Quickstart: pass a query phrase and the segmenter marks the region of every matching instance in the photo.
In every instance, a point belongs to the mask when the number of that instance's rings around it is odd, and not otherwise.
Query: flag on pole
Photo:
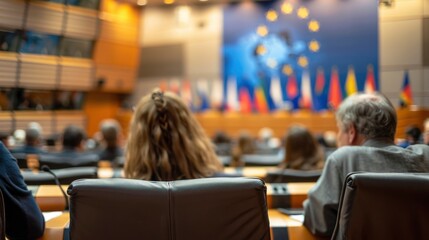
[[[227,81],[227,94],[226,98],[227,102],[226,103],[226,107],[227,111],[237,111],[238,109],[238,105],[237,86],[236,79],[232,77],[229,77]]]
[[[179,79],[175,78],[171,79],[170,78],[169,85],[169,91],[170,91],[178,95],[182,94],[181,93],[180,89],[181,83]]]
[[[248,90],[247,87],[242,87],[241,89],[240,87],[239,93],[240,111],[243,113],[251,113],[252,111],[252,103],[250,95]]]
[[[210,108],[209,91],[208,85],[208,81],[204,79],[199,79],[196,83],[196,97],[197,103],[196,105],[194,100],[194,105],[195,105],[198,111],[204,111]]]
[[[219,78],[215,78],[211,83],[211,92],[210,96],[211,108],[216,109],[221,109],[223,104],[223,95],[224,97],[223,88],[223,80]]]
[[[289,75],[286,87],[286,90],[288,97],[289,100],[295,99],[298,95],[298,90],[297,81],[294,73],[290,74],[292,75]]]
[[[191,84],[189,80],[184,80],[182,84],[181,94],[180,92],[181,97],[187,106],[191,108],[192,110],[192,93]]]
[[[364,91],[367,93],[372,93],[376,91],[375,80],[373,67],[372,65],[368,65],[367,70],[367,74],[366,78]]]
[[[312,108],[312,94],[311,89],[310,74],[308,70],[304,70],[302,74],[301,85],[301,95],[300,104],[302,108],[304,108],[308,109]]]
[[[265,113],[269,112],[269,108],[265,94],[263,89],[261,85],[260,84],[257,86],[255,86],[254,93],[255,104],[254,104],[256,109],[261,113]]]
[[[331,108],[336,109],[337,109],[339,105],[340,105],[342,100],[342,96],[339,79],[338,69],[335,67],[333,67],[331,71],[331,75],[330,86],[328,96],[328,103]]]
[[[317,72],[316,81],[315,91],[317,95],[321,95],[323,92],[325,85],[325,81],[323,68],[318,68]]]
[[[357,88],[356,79],[354,70],[352,66],[350,66],[348,70],[348,72],[346,80],[346,92],[347,96],[349,96],[358,92]]]
[[[282,108],[284,104],[283,102],[283,98],[280,80],[279,77],[276,76],[272,78],[270,86],[270,94],[276,108],[278,109]]]
[[[168,90],[168,82],[164,79],[162,80],[161,81],[159,85],[160,90],[163,92],[164,92]]]
[[[413,104],[413,100],[410,83],[409,80],[409,75],[408,71],[405,71],[404,75],[404,79],[400,95],[400,106],[403,107],[408,106]]]
[[[324,72],[323,68],[318,68],[317,71],[315,87],[314,107],[315,112],[316,111],[319,111],[327,109],[327,97],[325,93],[324,95],[325,83],[325,79]]]

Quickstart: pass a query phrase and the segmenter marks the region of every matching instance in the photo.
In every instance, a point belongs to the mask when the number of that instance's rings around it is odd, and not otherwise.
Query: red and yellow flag
[[[408,71],[405,71],[404,80],[400,96],[400,106],[405,107],[413,104],[413,100],[410,83],[409,80],[409,75]]]
[[[328,95],[328,105],[334,109],[337,109],[339,105],[340,105],[342,100],[342,96],[339,79],[338,69],[335,67],[333,68],[332,69],[331,74],[330,87]]]

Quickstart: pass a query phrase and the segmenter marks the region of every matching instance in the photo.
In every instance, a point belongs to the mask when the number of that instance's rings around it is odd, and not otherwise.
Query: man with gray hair
[[[331,237],[335,226],[341,193],[346,176],[351,172],[361,171],[374,172],[429,172],[429,146],[419,144],[411,146],[405,149],[395,145],[394,140],[397,122],[396,111],[388,99],[379,94],[356,94],[345,99],[337,111],[336,116],[338,130],[337,137],[338,149],[328,157],[321,176],[314,187],[308,192],[308,198],[304,203],[305,214],[304,225],[315,235],[321,237]]]
[[[46,152],[42,149],[42,129],[39,123],[35,122],[30,122],[28,125],[27,129],[25,131],[25,145],[21,146],[22,147],[17,147],[11,150],[12,154],[13,153],[38,154]]]

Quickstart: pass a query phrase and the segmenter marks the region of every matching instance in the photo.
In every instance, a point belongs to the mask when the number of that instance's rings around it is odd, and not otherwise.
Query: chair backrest
[[[266,240],[270,239],[270,232],[267,212],[266,189],[263,181],[257,179],[235,178],[207,178],[205,179],[182,180],[167,182],[156,182],[127,179],[92,179],[75,181],[69,187],[68,192],[71,201],[70,216],[70,238],[82,240],[93,239],[153,239],[162,240],[225,239],[234,240],[251,239]]]
[[[6,221],[5,214],[5,208],[3,195],[1,189],[0,192],[0,240],[5,240],[6,238],[6,232],[5,219]]]
[[[429,221],[429,174],[397,173],[352,173],[347,176],[344,186],[338,212],[337,222],[332,239],[364,239],[368,240],[377,239],[426,239],[429,235],[429,229],[427,225]]]
[[[60,184],[69,184],[78,179],[86,179],[97,178],[98,176],[96,167],[74,167],[72,168],[60,169],[52,170],[58,178]],[[21,173],[23,177],[26,184],[29,185],[52,185],[56,184],[54,178],[51,173],[44,172],[22,171]]]
[[[59,154],[40,154],[39,157],[39,166],[41,167],[44,165],[48,166],[51,169],[58,169],[76,167],[94,167],[98,166],[98,163],[99,159],[97,154],[83,154],[72,156],[67,156]]]
[[[316,182],[320,176],[322,172],[322,170],[304,170],[284,169],[278,169],[280,170],[271,171],[267,172],[266,176],[264,180],[268,183],[279,183],[300,182]]]
[[[18,166],[21,170],[22,169],[28,168],[27,161],[27,154],[25,153],[12,153],[12,155],[17,161]]]

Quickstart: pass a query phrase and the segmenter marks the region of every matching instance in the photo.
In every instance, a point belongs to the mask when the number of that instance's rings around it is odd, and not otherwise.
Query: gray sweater
[[[405,149],[395,145],[391,140],[383,139],[374,139],[366,141],[362,146],[346,146],[340,148],[329,156],[326,162],[321,176],[314,187],[309,191],[308,198],[304,203],[305,215],[304,224],[314,235],[322,237],[328,237],[332,235],[335,226],[338,209],[339,200],[345,179],[348,173],[360,171],[371,172],[429,172],[429,146],[425,145],[412,145]]]

